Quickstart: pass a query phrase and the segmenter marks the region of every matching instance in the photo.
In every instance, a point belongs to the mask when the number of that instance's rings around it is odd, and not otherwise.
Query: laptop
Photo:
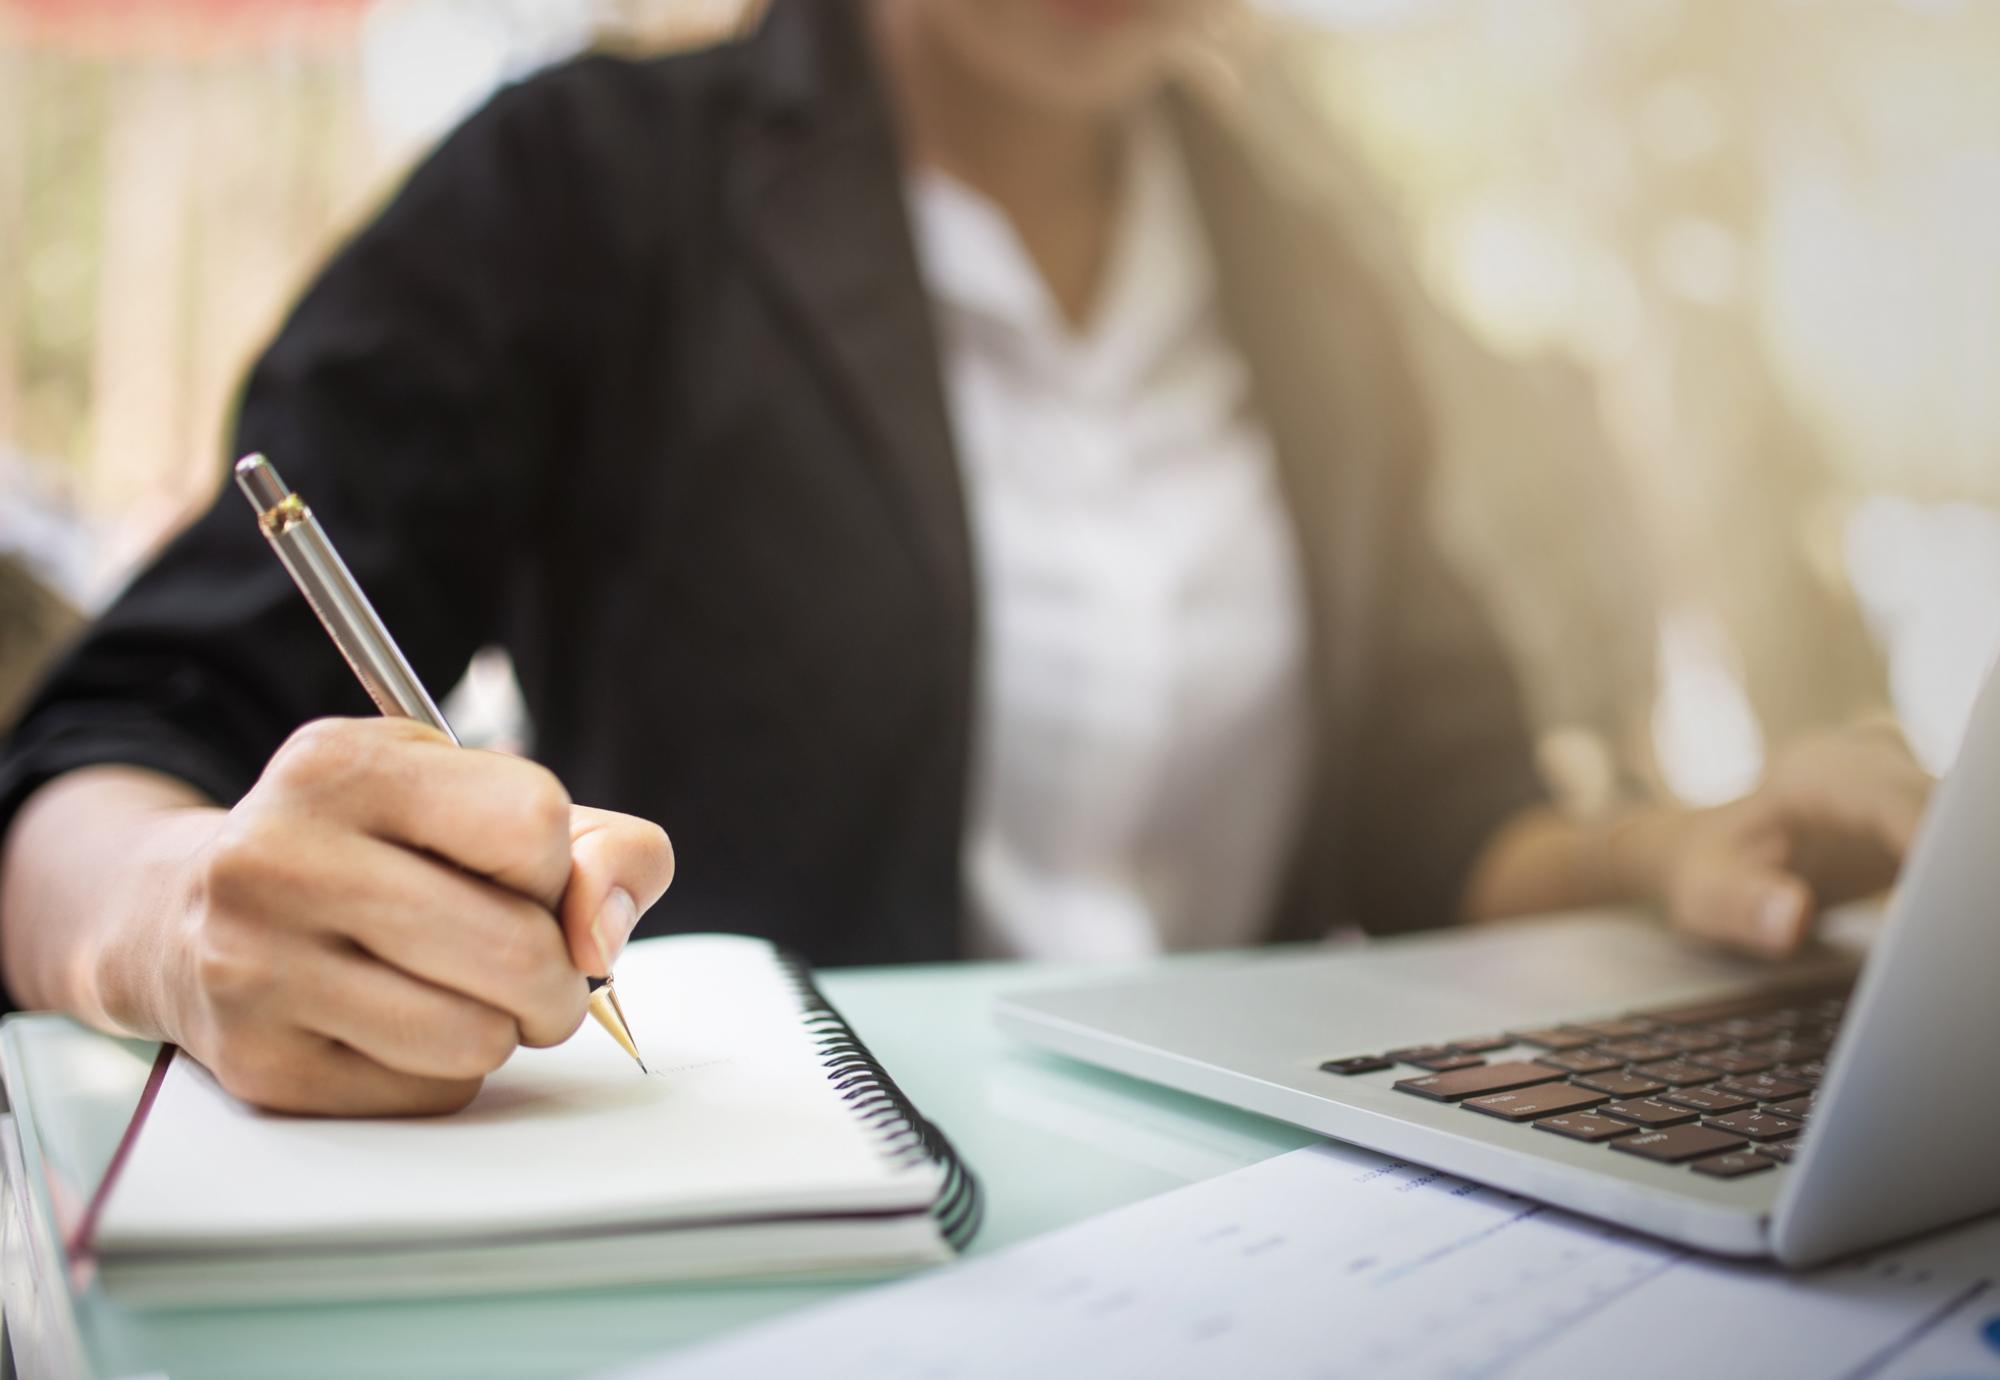
[[[999,1024],[1019,1037],[1062,1054],[1299,1125],[1336,1138],[1706,1251],[1803,1267],[2000,1208],[2000,671],[1982,689],[1957,761],[1936,794],[1881,925],[1868,945],[1822,943],[1795,960],[1775,965],[1699,947],[1640,917],[1579,915],[1395,938],[1355,947],[1278,950],[1146,976],[1010,995],[997,1006]]]

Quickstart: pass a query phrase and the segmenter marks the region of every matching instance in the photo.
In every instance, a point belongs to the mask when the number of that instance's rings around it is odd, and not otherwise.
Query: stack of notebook
[[[434,1119],[346,1121],[267,1115],[236,1101],[184,1054],[169,1069],[150,1116],[104,1207],[94,1246],[107,1289],[135,1302],[255,1302],[503,1291],[808,1272],[883,1273],[947,1259],[977,1226],[978,1187],[940,1134],[919,1115],[818,992],[804,968],[760,940],[702,935],[639,942],[621,959],[617,982],[650,1076],[591,1025],[556,1050],[519,1050],[462,1114]]]

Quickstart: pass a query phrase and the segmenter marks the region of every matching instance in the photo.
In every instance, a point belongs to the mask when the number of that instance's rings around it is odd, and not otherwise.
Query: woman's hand
[[[1772,958],[1792,953],[1805,941],[1820,908],[1883,890],[1892,882],[1914,835],[1933,784],[1894,728],[1843,730],[1802,740],[1778,756],[1762,784],[1744,799],[1709,810],[1638,807],[1601,820],[1580,824],[1546,809],[1528,810],[1502,826],[1473,865],[1463,903],[1464,917],[1478,922],[1585,907],[1642,903],[1660,907],[1677,930],[1706,940]]]
[[[302,728],[273,757],[256,786],[229,812],[206,806],[177,782],[119,768],[58,779],[29,802],[8,838],[7,972],[19,991],[38,975],[60,990],[64,961],[79,981],[65,991],[20,991],[28,1000],[65,1006],[103,1024],[181,1043],[239,1097],[276,1110],[347,1115],[434,1113],[461,1108],[518,1045],[556,1045],[574,1032],[586,1013],[586,973],[605,974],[638,918],[669,885],[674,861],[665,834],[645,820],[574,807],[553,774],[522,759],[456,748],[428,728],[401,719],[323,720]],[[62,947],[45,930],[64,921],[57,904],[82,892],[64,883],[61,832],[88,820],[105,823],[119,860],[96,875],[112,880],[99,933]]]
[[[1686,933],[1762,955],[1777,957],[1793,953],[1808,937],[1820,908],[1879,892],[1890,885],[1913,840],[1933,782],[1913,758],[1899,733],[1887,726],[1839,731],[1801,740],[1779,755],[1755,792],[1732,804],[1683,815],[1670,829],[1659,891],[1671,924]]]

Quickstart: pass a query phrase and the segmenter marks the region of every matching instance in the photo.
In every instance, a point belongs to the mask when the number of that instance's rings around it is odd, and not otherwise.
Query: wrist
[[[140,768],[108,765],[77,769],[40,786],[18,809],[0,848],[0,951],[9,989],[23,1007],[60,1010],[105,1030],[157,1038],[176,1029],[175,999],[188,985],[177,979],[191,971],[187,938],[199,917],[198,861],[227,816],[184,782]]]
[[[94,1024],[132,1036],[181,1042],[186,1026],[185,1007],[192,985],[194,939],[201,902],[199,877],[201,860],[228,814],[214,807],[173,807],[136,817],[124,839],[129,881],[98,944],[88,946],[76,1004],[79,1014]]]

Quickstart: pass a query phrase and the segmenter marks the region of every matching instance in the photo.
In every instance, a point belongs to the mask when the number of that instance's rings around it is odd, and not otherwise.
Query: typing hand
[[[304,727],[275,754],[255,788],[223,816],[194,855],[183,922],[168,946],[170,1032],[239,1097],[276,1110],[344,1115],[438,1113],[462,1108],[518,1045],[557,1045],[575,1032],[587,1012],[586,974],[606,974],[640,916],[668,887],[674,866],[671,846],[659,827],[633,817],[575,807],[551,772],[525,760],[456,747],[425,726],[399,719],[328,719]]]
[[[1665,872],[1665,898],[1671,923],[1689,933],[1764,956],[1787,956],[1805,942],[1820,908],[1882,891],[1891,883],[1912,841],[1933,783],[1892,728],[1851,729],[1803,740],[1778,756],[1760,788],[1735,803],[1685,816]]]

